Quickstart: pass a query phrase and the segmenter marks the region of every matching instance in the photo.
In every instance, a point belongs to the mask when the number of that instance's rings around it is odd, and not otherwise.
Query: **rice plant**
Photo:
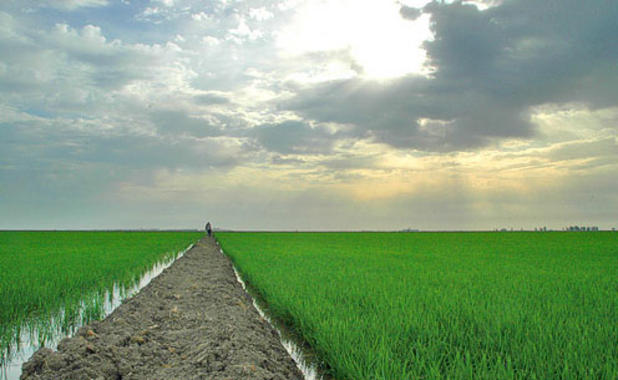
[[[512,233],[219,233],[217,237],[224,250],[234,261],[242,276],[265,302],[270,313],[310,347],[327,374],[338,379],[504,378],[549,379],[593,378],[618,379],[618,234],[609,232],[571,233],[552,232],[546,233]]]
[[[58,327],[64,332],[69,332],[76,323],[85,323],[102,315],[102,297],[116,285],[123,289],[131,286],[156,263],[168,259],[199,239],[204,234],[197,232],[19,232],[0,231],[0,365],[6,360],[7,353],[17,344],[25,329],[28,334],[36,334],[36,340],[44,343]]]

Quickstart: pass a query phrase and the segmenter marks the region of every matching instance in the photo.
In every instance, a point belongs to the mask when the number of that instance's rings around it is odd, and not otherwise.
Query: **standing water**
[[[249,294],[252,300],[253,305],[256,309],[261,317],[267,321],[277,332],[282,344],[301,372],[306,380],[322,380],[323,376],[319,376],[317,367],[318,366],[306,359],[303,349],[292,340],[287,338],[260,306],[253,297]],[[247,290],[246,284],[240,276],[234,265],[233,268],[237,281],[242,285],[243,289]],[[225,254],[221,248],[219,253]]]
[[[49,322],[52,331],[44,331],[34,330],[24,327],[18,343],[10,352],[6,353],[6,363],[0,369],[0,380],[18,380],[21,374],[23,363],[29,359],[39,348],[44,346],[52,349],[56,349],[59,342],[64,338],[73,334],[81,327],[89,321],[85,313],[87,309],[87,301],[82,301],[78,317],[75,324],[71,326],[68,332],[62,328],[62,324],[56,322],[63,319],[63,312],[61,311],[58,318],[52,318]],[[193,243],[189,247],[168,259],[157,263],[147,272],[144,274],[134,286],[127,288],[114,284],[112,291],[107,290],[103,298],[101,319],[105,318],[115,310],[121,304],[124,299],[130,297],[149,284],[151,280],[157,276],[193,247]]]

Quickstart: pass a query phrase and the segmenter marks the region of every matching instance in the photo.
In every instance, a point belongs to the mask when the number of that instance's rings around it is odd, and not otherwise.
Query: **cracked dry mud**
[[[302,375],[279,341],[277,333],[256,311],[249,297],[236,280],[230,260],[219,251],[214,239],[204,238],[136,295],[126,301],[105,319],[83,327],[72,337],[62,340],[56,352],[43,347],[24,364],[21,379],[270,379],[303,379]]]

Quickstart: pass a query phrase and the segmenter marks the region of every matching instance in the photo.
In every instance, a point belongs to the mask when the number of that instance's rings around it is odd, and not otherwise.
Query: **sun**
[[[429,16],[423,15],[414,21],[404,19],[399,13],[401,5],[393,1],[376,0],[353,1],[349,0],[311,1],[297,9],[289,24],[278,33],[277,45],[284,56],[301,56],[308,53],[325,52],[347,52],[357,66],[357,74],[366,78],[384,79],[398,77],[412,73],[423,74],[426,55],[421,42],[432,38],[429,26]],[[349,70],[339,68],[341,76],[349,76]]]

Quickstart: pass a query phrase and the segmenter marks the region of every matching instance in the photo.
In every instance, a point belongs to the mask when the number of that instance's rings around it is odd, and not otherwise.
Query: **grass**
[[[10,347],[17,342],[23,329],[38,333],[40,341],[49,338],[48,334],[59,327],[68,332],[76,322],[84,322],[101,317],[104,294],[117,284],[124,288],[131,286],[156,263],[172,257],[200,238],[204,234],[197,232],[16,232],[0,231],[0,365],[5,359]]]
[[[328,375],[341,379],[401,379],[436,378],[617,379],[618,373],[618,234],[609,232],[573,233],[517,233],[218,233],[217,238],[244,278],[266,303],[270,313],[312,348]]]

